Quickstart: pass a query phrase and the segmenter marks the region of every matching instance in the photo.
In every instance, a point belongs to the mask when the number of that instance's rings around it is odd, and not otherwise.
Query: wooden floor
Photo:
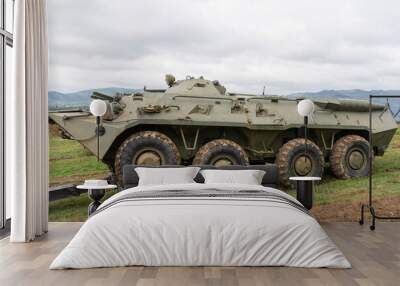
[[[287,285],[400,285],[400,222],[378,222],[376,232],[369,231],[368,226],[360,226],[355,223],[335,223],[323,224],[324,228],[351,262],[354,268],[348,270],[330,269],[310,269],[279,267],[134,267],[79,270],[48,270],[48,266],[81,226],[81,223],[50,223],[50,231],[46,236],[34,242],[27,244],[10,244],[7,237],[0,241],[0,286],[35,285],[69,286],[92,285],[165,285],[169,286],[190,285]]]

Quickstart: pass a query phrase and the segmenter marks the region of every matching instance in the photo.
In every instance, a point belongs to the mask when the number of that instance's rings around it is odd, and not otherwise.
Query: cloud
[[[173,73],[179,79],[189,74],[219,80],[231,91],[260,93],[264,84],[268,92],[282,94],[305,90],[361,88],[366,89],[399,89],[400,75],[400,23],[398,16],[400,2],[387,0],[383,6],[379,1],[361,0],[314,1],[310,0],[251,1],[237,0],[226,1],[175,0],[119,1],[99,0],[72,1],[68,0],[49,0],[48,4],[50,53],[50,90],[71,91],[89,88],[113,86],[134,87],[164,87],[164,73]]]

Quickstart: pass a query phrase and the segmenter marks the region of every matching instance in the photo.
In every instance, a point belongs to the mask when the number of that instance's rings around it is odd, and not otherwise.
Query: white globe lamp
[[[92,101],[90,105],[90,111],[94,116],[99,117],[103,116],[106,112],[107,111],[107,107],[106,103],[102,100],[98,99],[96,99]]]
[[[99,141],[99,137],[104,135],[105,131],[105,127],[101,126],[100,125],[101,116],[102,116],[106,113],[107,109],[107,105],[104,101],[99,99],[96,99],[91,102],[90,107],[90,113],[96,117],[96,123],[97,127],[96,128],[95,133],[97,137],[97,159],[99,162],[99,146],[100,142]]]
[[[299,102],[297,107],[298,111],[298,112],[301,116],[306,117],[310,116],[314,111],[314,104],[311,100],[307,99],[304,99]]]

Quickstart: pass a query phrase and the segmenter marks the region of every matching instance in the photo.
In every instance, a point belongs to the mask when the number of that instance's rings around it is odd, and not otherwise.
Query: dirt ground
[[[358,221],[360,217],[360,208],[362,203],[367,203],[367,200],[362,202],[358,202],[334,203],[316,206],[311,210],[312,214],[320,221],[326,222],[337,221],[341,222],[350,221]],[[398,197],[384,198],[380,198],[373,201],[373,205],[377,214],[381,216],[400,216],[400,196]],[[369,211],[365,211],[365,218],[369,219],[370,215]]]
[[[50,184],[50,187],[60,186],[64,185],[73,184],[78,185],[85,181],[88,177],[87,175],[83,175],[83,176],[78,175],[76,176],[60,177],[52,178],[52,180]],[[89,176],[92,179],[107,179],[107,175],[106,177],[103,173],[95,173]]]

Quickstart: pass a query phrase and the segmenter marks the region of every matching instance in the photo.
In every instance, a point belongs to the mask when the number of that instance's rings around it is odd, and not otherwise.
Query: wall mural
[[[277,164],[282,188],[289,192],[293,191],[292,176],[308,176],[323,177],[317,189],[315,213],[323,220],[357,220],[357,208],[350,206],[365,199],[361,194],[367,189],[365,177],[369,172],[368,113],[370,107],[367,100],[370,94],[381,95],[400,94],[400,88],[393,74],[395,64],[387,66],[386,70],[380,69],[377,61],[385,61],[387,53],[381,51],[387,46],[377,40],[367,21],[357,30],[358,35],[364,35],[377,45],[383,45],[381,50],[366,45],[362,52],[356,51],[354,41],[362,41],[362,36],[354,38],[352,26],[337,27],[337,19],[326,13],[323,29],[316,28],[313,18],[297,12],[309,13],[300,4],[294,4],[296,12],[284,11],[259,3],[258,9],[240,10],[235,3],[227,14],[234,19],[246,19],[246,26],[233,25],[230,21],[215,20],[220,18],[220,4],[204,3],[178,4],[181,12],[175,10],[173,5],[158,1],[156,10],[152,4],[124,2],[124,9],[107,1],[86,1],[78,6],[70,5],[68,1],[49,1],[50,71],[49,93],[50,153],[50,184],[53,189],[63,186],[70,188],[88,178],[104,178],[121,185],[123,167],[128,164],[149,165],[190,165],[194,164],[231,165]],[[393,166],[393,158],[399,157],[397,123],[400,118],[400,100],[376,99],[371,107],[374,121],[373,146],[377,176],[396,178],[398,169]],[[304,118],[297,113],[297,103],[304,98],[312,99],[315,109],[308,122],[308,140],[305,146]],[[104,100],[107,109],[98,126],[88,107],[94,99]],[[260,29],[266,16],[277,24],[273,29]],[[392,196],[395,187],[390,180],[380,188]],[[294,37],[294,27],[297,22],[304,23],[304,30]],[[392,202],[381,200],[391,208],[400,200],[400,194],[396,193]],[[380,19],[379,25],[391,25],[386,16]],[[81,219],[85,216],[78,211],[71,216]],[[322,4],[316,4],[315,10],[325,11]],[[85,17],[80,17],[82,11],[92,11]],[[326,46],[326,34],[333,35]],[[58,216],[55,206],[50,215]],[[341,28],[340,37],[334,32]],[[294,24],[288,26],[281,22]]]

